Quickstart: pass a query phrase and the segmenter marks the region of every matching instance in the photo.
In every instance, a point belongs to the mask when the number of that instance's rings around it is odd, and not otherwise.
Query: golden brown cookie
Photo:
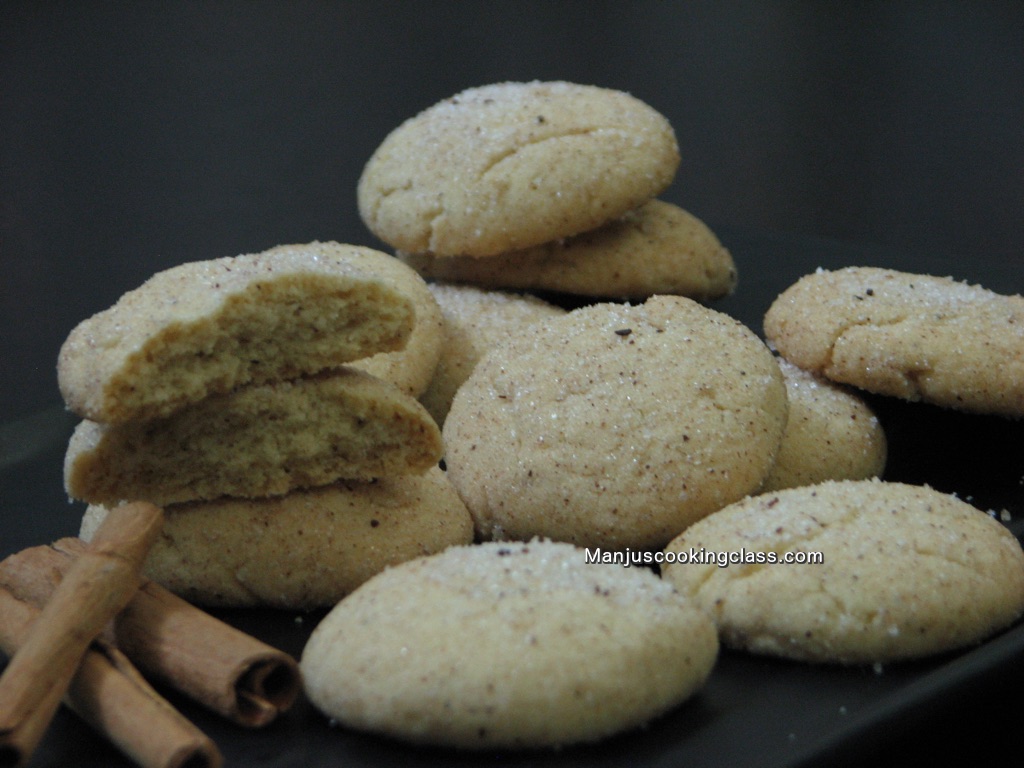
[[[1024,553],[1015,537],[993,517],[954,497],[929,488],[875,480],[833,482],[763,494],[738,502],[691,526],[668,546],[662,576],[712,614],[724,644],[749,651],[807,661],[867,664],[914,658],[972,645],[1014,622],[1024,611]]]
[[[573,237],[486,258],[399,253],[399,257],[428,279],[462,282],[488,288],[526,290],[546,290],[601,298],[643,300],[654,294],[677,294],[707,302],[729,294],[736,285],[737,271],[731,254],[704,223],[684,209],[664,201],[652,200],[612,222]]]
[[[409,475],[366,482],[342,481],[326,486],[265,499],[224,499],[167,506],[161,536],[146,559],[145,575],[197,605],[229,607],[269,607],[293,610],[332,607],[343,597],[384,568],[455,545],[472,543],[473,525],[467,511],[441,470],[435,467],[420,475]],[[81,536],[88,541],[106,514],[106,507],[90,505],[83,518]]]
[[[928,402],[959,410],[1016,417],[1024,416],[1024,298],[1000,294],[948,278],[865,267],[853,267],[832,271],[821,270],[802,278],[776,298],[764,319],[765,335],[780,354],[802,368],[878,394]]]
[[[442,453],[440,430],[420,403],[388,383],[359,371],[344,368],[314,377],[242,388],[231,394],[208,398],[160,420],[108,426],[85,420],[78,425],[69,443],[64,466],[65,487],[70,497],[91,503],[110,505],[123,500],[146,500],[158,505],[230,496],[249,498],[283,494],[295,489],[326,484],[339,479],[366,479],[424,472],[439,461]]]
[[[671,127],[663,115],[630,94],[599,87],[562,82],[507,82],[471,88],[438,103],[404,122],[387,136],[368,161],[357,186],[358,210],[370,231],[393,248],[413,253],[485,256],[521,249],[587,231],[618,217],[657,195],[671,183],[679,163],[678,147]]]
[[[449,548],[443,553],[398,565],[372,578],[334,608],[312,634],[302,654],[301,667],[309,701],[342,726],[388,735],[410,742],[471,749],[546,748],[596,740],[641,725],[683,702],[703,685],[717,658],[716,630],[708,618],[647,569],[586,563],[584,551],[565,544],[535,541],[527,544],[489,544]]]
[[[814,375],[797,367],[784,359],[778,358],[786,384],[789,407],[788,420],[777,459],[761,491],[766,491],[814,484],[828,480],[863,479],[881,476],[886,466],[887,442],[883,428],[875,414],[861,396],[851,389]]]
[[[536,324],[530,332],[491,348],[456,394],[443,428],[448,474],[474,517],[479,537],[490,539],[528,539],[538,535],[584,546],[659,548],[694,521],[760,488],[774,462],[786,421],[787,401],[781,371],[765,344],[738,321],[684,297],[656,296],[641,305],[597,304]]]
[[[503,291],[489,290],[467,285],[439,283],[430,283],[429,289],[439,304],[443,315],[445,329],[441,356],[429,386],[419,398],[439,425],[443,424],[455,392],[468,377],[483,354],[494,345],[510,336],[526,332],[529,325],[541,319],[563,315],[566,310],[534,296]]]
[[[138,288],[123,295],[114,306],[80,323],[63,343],[58,362],[59,387],[69,408],[82,417],[106,424],[163,417],[188,404],[248,384],[282,380],[316,372],[382,351],[401,348],[414,328],[414,310],[410,300],[364,266],[393,257],[363,247],[330,243],[279,246],[261,253],[183,264],[156,274]],[[349,257],[357,257],[363,266],[355,267]]]

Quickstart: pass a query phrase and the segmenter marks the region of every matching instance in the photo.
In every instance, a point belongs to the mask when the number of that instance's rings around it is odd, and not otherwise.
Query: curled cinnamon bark
[[[0,678],[0,766],[19,766],[28,761],[53,717],[90,645],[106,625],[137,594],[140,569],[162,525],[162,510],[146,502],[132,502],[112,509],[88,547],[84,548],[32,623]]]
[[[236,629],[201,610],[152,581],[142,579],[142,586],[109,626],[104,637],[119,648],[146,676],[172,687],[223,716],[249,728],[265,726],[293,705],[302,689],[298,665],[292,657]],[[11,556],[0,564],[0,582],[20,598],[42,606],[68,570],[88,545],[76,538],[64,538],[49,546],[33,547]]]
[[[90,646],[69,685],[64,701],[66,705],[142,768],[219,768],[224,761],[213,741],[187,720],[153,689],[122,653],[103,641],[97,641]],[[0,649],[11,657],[23,643],[39,612],[36,607],[14,597],[8,590],[0,588]]]

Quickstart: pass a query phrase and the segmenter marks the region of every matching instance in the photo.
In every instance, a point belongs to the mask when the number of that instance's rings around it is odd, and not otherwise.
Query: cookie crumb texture
[[[641,725],[687,699],[703,685],[717,658],[718,643],[711,620],[648,570],[585,563],[583,550],[550,541],[510,544],[489,543],[448,549],[442,554],[405,563],[376,576],[338,604],[315,629],[302,655],[301,666],[309,698],[321,711],[345,726],[390,735],[407,741],[472,749],[553,747],[596,740]]]
[[[411,300],[415,313],[414,327],[402,349],[379,352],[368,357],[350,362],[349,366],[390,382],[413,397],[419,397],[430,384],[441,354],[444,337],[445,320],[440,307],[425,280],[413,269],[392,256],[382,259],[373,252],[369,255],[351,255],[349,261],[362,266]]]
[[[443,430],[448,474],[473,515],[480,538],[525,540],[539,536],[586,546],[660,548],[692,522],[760,488],[777,456],[788,409],[782,373],[769,350],[751,331],[733,319],[684,297],[658,296],[641,305],[597,304],[534,325],[530,333],[492,348],[455,395]]]
[[[562,82],[497,83],[468,89],[413,116],[389,134],[367,162],[356,189],[359,212],[370,231],[396,249],[412,253],[487,256],[528,247],[587,231],[626,213],[660,193],[672,182],[679,163],[678,147],[672,127],[664,116],[630,94],[600,87]]]
[[[315,373],[377,352],[403,348],[414,327],[415,311],[410,298],[375,274],[372,266],[394,258],[377,250],[333,243],[279,246],[261,253],[182,264],[159,273],[121,297],[115,305],[83,321],[69,334],[58,355],[58,380],[66,405],[79,416],[99,423],[121,423],[162,418],[191,403],[246,385],[279,381]]]
[[[764,494],[737,503],[693,525],[666,548],[676,553],[696,550],[773,553],[822,552],[824,562],[801,564],[668,564],[663,569],[664,578],[712,614],[724,645],[764,654],[806,661],[866,665],[921,657],[976,644],[1019,618],[1024,610],[1024,551],[1011,533],[989,515],[952,496],[928,488],[875,480],[833,482]]]
[[[70,497],[91,503],[109,505],[125,499],[143,499],[159,505],[229,496],[248,498],[281,495],[295,489],[326,484],[339,479],[369,479],[427,471],[443,455],[440,430],[420,403],[390,384],[362,372],[343,368],[320,376],[273,384],[246,387],[228,395],[209,398],[161,420],[111,426],[83,420],[71,437],[65,459],[65,486]]]
[[[1015,418],[1024,416],[1024,297],[1000,294],[948,278],[914,274],[879,268],[853,267],[832,271],[821,270],[802,278],[776,298],[763,320],[766,338],[785,357],[802,368],[878,394],[925,402],[969,412],[998,414]]]

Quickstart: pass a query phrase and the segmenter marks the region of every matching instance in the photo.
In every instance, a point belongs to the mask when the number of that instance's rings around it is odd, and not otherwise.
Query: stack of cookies
[[[144,500],[166,507],[165,535],[146,565],[149,575],[199,603],[303,607],[332,604],[371,573],[395,562],[469,540],[468,514],[437,467],[442,452],[439,428],[410,390],[426,385],[425,375],[406,377],[405,389],[354,366],[376,367],[396,378],[414,368],[417,357],[438,355],[417,341],[419,300],[409,286],[422,280],[389,256],[372,249],[328,243],[278,247],[262,253],[184,264],[160,273],[72,331],[61,350],[57,371],[67,407],[84,418],[71,438],[64,466],[68,495],[91,504],[82,526],[86,538],[110,506],[126,500]]]
[[[733,291],[737,273],[731,256],[703,222],[673,204],[655,199],[674,179],[680,160],[675,134],[665,117],[628,93],[598,87],[562,82],[499,83],[468,89],[413,116],[387,136],[366,164],[357,189],[358,208],[368,229],[426,277],[493,288],[554,291],[590,297],[641,299],[656,293],[680,294],[705,301]]]

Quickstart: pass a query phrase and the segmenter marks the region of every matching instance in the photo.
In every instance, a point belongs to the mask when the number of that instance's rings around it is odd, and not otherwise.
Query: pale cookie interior
[[[87,419],[107,423],[158,418],[211,395],[226,393],[241,385],[288,379],[333,367],[381,351],[401,348],[412,331],[416,314],[410,299],[369,271],[349,264],[348,255],[357,254],[364,263],[392,257],[371,249],[328,243],[281,246],[262,253],[184,264],[156,274],[138,288],[125,294],[114,306],[78,324],[61,348],[58,364],[59,383],[68,408]]]
[[[392,383],[411,396],[419,397],[429,386],[440,358],[444,337],[444,319],[441,309],[423,278],[411,268],[392,256],[382,259],[371,257],[354,259],[354,263],[364,267],[393,286],[395,290],[411,298],[415,313],[415,324],[403,348],[395,351],[383,351],[352,362],[350,366]]]
[[[74,432],[65,459],[65,486],[71,498],[107,505],[126,499],[143,499],[159,505],[227,496],[248,498],[283,494],[296,488],[318,486],[339,479],[370,479],[398,474],[421,473],[438,462],[442,454],[440,431],[425,409],[415,400],[388,383],[353,369],[342,369],[319,377],[245,388],[230,395],[206,399],[161,421],[110,426],[84,420]]]

